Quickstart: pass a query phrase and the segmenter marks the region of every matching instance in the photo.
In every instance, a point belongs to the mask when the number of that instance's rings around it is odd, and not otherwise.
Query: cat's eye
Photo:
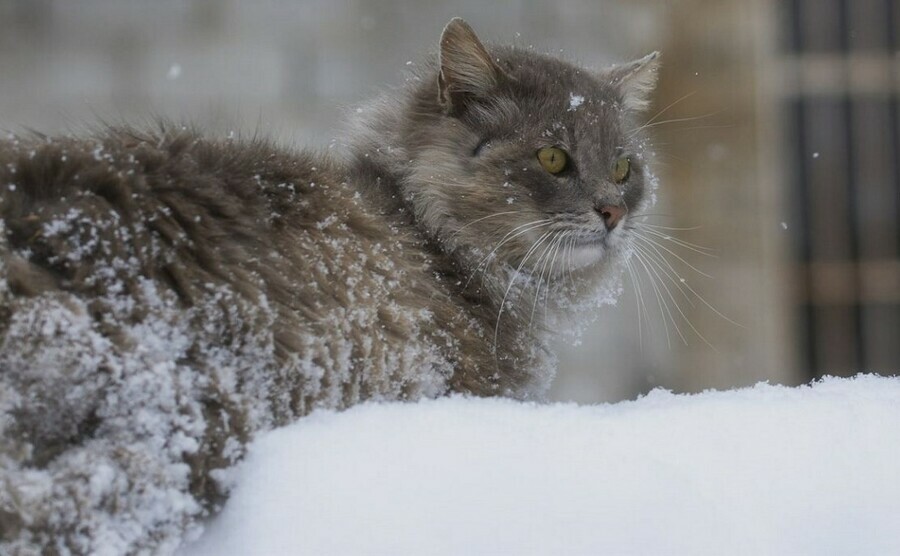
[[[537,153],[538,160],[544,169],[551,174],[557,174],[565,170],[568,164],[568,155],[564,150],[557,147],[548,147],[540,149]]]
[[[616,183],[623,183],[629,179],[631,171],[631,164],[630,157],[626,156],[621,156],[616,160],[613,172],[613,178]]]

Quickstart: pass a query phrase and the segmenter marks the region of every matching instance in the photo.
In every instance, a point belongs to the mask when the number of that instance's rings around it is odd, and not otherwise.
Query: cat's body
[[[552,59],[512,49],[493,49],[494,62],[464,23],[455,19],[443,34],[440,67],[398,100],[371,106],[344,158],[286,151],[260,140],[208,139],[181,127],[164,126],[158,133],[111,129],[88,139],[12,139],[0,144],[0,536],[0,548],[11,552],[110,553],[174,549],[197,517],[217,508],[228,490],[228,472],[254,433],[292,421],[316,408],[343,408],[363,400],[410,400],[453,392],[539,398],[553,372],[545,316],[589,306],[610,259],[621,247],[618,207],[639,206],[648,174],[627,127],[653,83],[653,57],[598,77]],[[564,145],[570,165],[551,175],[533,153]],[[627,151],[634,185],[585,172],[592,165],[620,168]]]

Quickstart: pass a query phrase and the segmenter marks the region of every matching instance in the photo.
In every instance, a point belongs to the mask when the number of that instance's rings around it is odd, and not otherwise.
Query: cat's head
[[[510,47],[485,47],[467,23],[455,18],[443,30],[438,61],[421,80],[398,133],[406,166],[403,193],[421,225],[449,250],[474,253],[464,264],[478,265],[478,255],[487,256],[498,265],[516,268],[533,275],[596,267],[624,245],[630,220],[647,201],[651,180],[646,142],[640,136],[637,119],[646,108],[657,78],[658,53],[598,73],[528,50]]]

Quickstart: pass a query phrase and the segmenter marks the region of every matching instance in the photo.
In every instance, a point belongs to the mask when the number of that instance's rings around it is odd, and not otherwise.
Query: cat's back
[[[6,264],[6,281],[14,295],[33,296],[51,288],[86,294],[104,294],[104,286],[127,285],[135,278],[155,280],[189,307],[205,282],[226,281],[247,295],[274,276],[252,276],[271,270],[289,274],[290,282],[300,282],[308,261],[325,273],[341,271],[331,267],[335,257],[360,255],[361,248],[403,237],[392,232],[390,223],[369,209],[353,186],[345,182],[340,166],[329,158],[309,152],[284,150],[264,140],[210,139],[184,128],[147,134],[130,129],[108,130],[89,138],[10,138],[0,142],[0,219],[3,223],[2,256]]]
[[[0,217],[4,222],[5,258],[27,260],[44,279],[29,283],[9,276],[14,290],[31,296],[50,284],[73,291],[85,288],[85,280],[96,283],[97,278],[85,269],[91,265],[133,263],[144,278],[166,278],[180,295],[189,301],[190,287],[181,288],[176,267],[188,267],[188,255],[206,272],[213,272],[228,259],[221,251],[235,247],[249,248],[254,242],[264,241],[265,228],[277,217],[277,205],[285,199],[254,186],[248,174],[277,159],[278,152],[265,144],[207,140],[187,130],[149,134],[125,129],[108,131],[90,138],[13,138],[0,142]],[[311,166],[301,155],[288,161],[295,179]]]
[[[169,128],[153,134],[127,129],[107,130],[90,138],[13,138],[0,143],[0,258],[3,264],[2,340],[14,356],[31,359],[6,366],[35,369],[56,344],[63,367],[84,367],[83,375],[97,381],[96,367],[127,365],[126,360],[157,357],[212,378],[202,386],[269,400],[269,407],[252,420],[285,421],[316,406],[342,407],[371,396],[396,397],[440,392],[444,377],[415,372],[413,366],[450,368],[429,335],[434,321],[428,309],[444,293],[435,289],[426,257],[414,237],[373,208],[345,177],[339,164],[325,156],[282,149],[264,140],[211,139],[184,128]],[[73,349],[86,341],[91,347]]]
[[[135,525],[93,522],[91,536],[148,528],[176,539],[184,518],[214,506],[224,493],[215,471],[232,466],[255,431],[289,421],[318,407],[342,408],[367,398],[398,399],[443,393],[452,370],[453,344],[435,314],[448,295],[434,277],[421,241],[397,219],[376,210],[329,157],[277,148],[266,141],[208,140],[187,129],[151,133],[112,129],[90,138],[13,138],[0,141],[0,416],[0,450],[8,457],[1,462],[11,484],[71,485],[65,500],[41,486],[0,495],[0,530],[10,539],[66,524],[75,507],[100,508],[112,519],[135,519]],[[145,522],[145,500],[175,500],[182,511]],[[79,477],[87,470],[104,469],[111,480],[87,490]],[[80,531],[59,527],[69,546],[78,547]],[[133,550],[140,539],[121,538],[121,546]]]

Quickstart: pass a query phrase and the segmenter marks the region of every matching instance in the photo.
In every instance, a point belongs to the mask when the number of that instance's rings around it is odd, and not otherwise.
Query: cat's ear
[[[454,18],[444,28],[440,42],[440,68],[438,76],[438,100],[448,114],[462,107],[467,99],[488,93],[497,85],[504,74],[491,57],[470,26],[462,18]]]
[[[625,109],[630,111],[639,112],[646,110],[650,104],[650,97],[655,88],[658,76],[659,64],[659,52],[653,52],[642,58],[609,70],[613,84],[617,86],[622,99],[622,104]]]

